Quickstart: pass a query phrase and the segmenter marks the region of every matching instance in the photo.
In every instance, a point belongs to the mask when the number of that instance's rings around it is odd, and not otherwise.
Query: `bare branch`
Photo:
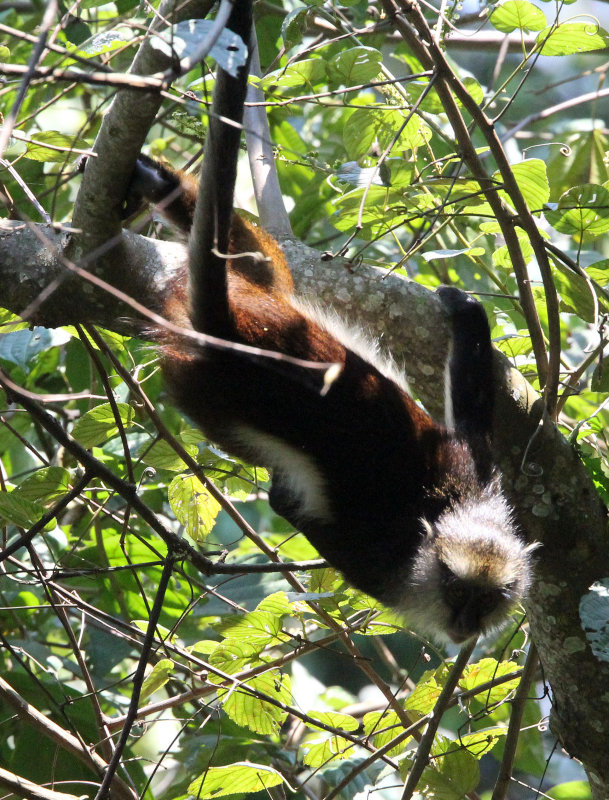
[[[28,800],[82,800],[88,796],[84,794],[79,796],[55,791],[46,787],[38,785],[27,779],[10,772],[0,767],[0,786],[2,786],[18,797],[22,797]]]

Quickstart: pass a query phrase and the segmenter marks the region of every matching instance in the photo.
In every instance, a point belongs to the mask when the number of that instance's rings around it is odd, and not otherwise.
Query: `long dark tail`
[[[228,251],[236,174],[249,65],[249,50],[252,22],[252,0],[235,0],[227,25],[230,30],[239,35],[248,49],[247,64],[239,70],[236,79],[219,66],[213,97],[198,196],[189,248],[191,320],[194,330],[222,337],[230,337],[230,321],[227,291],[226,260],[222,257]]]

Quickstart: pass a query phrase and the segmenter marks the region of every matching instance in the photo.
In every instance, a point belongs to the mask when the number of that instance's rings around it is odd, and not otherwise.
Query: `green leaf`
[[[420,679],[415,688],[408,697],[404,704],[404,708],[410,713],[415,712],[419,716],[423,716],[432,710],[441,692],[442,687],[436,679],[435,672],[431,673],[428,672]]]
[[[152,447],[147,447],[142,454],[142,461],[155,469],[164,469],[175,472],[181,472],[186,468],[186,464],[171,445],[166,440],[159,440],[152,445]],[[184,449],[194,460],[198,453],[198,446],[193,444],[184,444]]]
[[[492,261],[494,266],[506,269],[510,273],[513,268],[511,256],[507,245],[501,245],[494,250],[492,254]],[[516,234],[524,260],[528,263],[532,260],[534,252],[529,237],[522,229],[518,228]]]
[[[5,521],[26,529],[39,520],[44,513],[44,507],[20,497],[14,492],[0,492],[0,518]],[[50,522],[51,527],[54,527],[54,523]]]
[[[183,474],[175,477],[168,488],[168,499],[171,507],[177,519],[185,526],[188,533],[195,541],[203,541],[209,534],[214,526],[216,518],[221,509],[219,502],[214,498],[198,477],[191,474]]]
[[[321,766],[330,761],[341,760],[353,754],[353,743],[343,737],[316,728],[316,733],[307,737],[303,747],[306,752],[303,759],[304,763],[313,768]],[[357,730],[359,723],[354,717],[336,712],[310,712],[310,716],[325,724],[351,732]]]
[[[275,592],[267,597],[259,603],[256,610],[259,611],[269,612],[279,618],[291,613],[294,604],[290,600],[285,592]]]
[[[155,665],[150,673],[145,679],[142,686],[141,697],[142,700],[148,697],[167,683],[174,673],[174,667],[173,662],[169,659],[162,659]]]
[[[606,154],[609,150],[609,139],[600,128],[593,127],[589,130],[579,130],[565,138],[561,137],[564,147],[553,149],[547,161],[548,174],[554,197],[559,197],[562,193],[575,186],[586,184],[604,184],[609,178],[609,163],[606,159]]]
[[[515,358],[522,355],[529,355],[532,351],[532,342],[530,337],[526,331],[521,331],[493,339],[494,343],[504,354],[510,358]]]
[[[189,427],[180,431],[178,438],[183,445],[192,445],[197,446],[206,439],[200,429]]]
[[[347,758],[353,754],[354,744],[343,737],[325,733],[317,736],[306,739],[302,748],[306,751],[303,757],[303,763],[312,768],[318,768],[327,763],[341,760]]]
[[[547,175],[545,162],[539,159],[528,159],[513,165],[512,168],[513,175],[528,206],[533,212],[541,213],[544,205],[549,200],[550,194],[550,189]],[[495,179],[500,180],[499,174],[495,174]]]
[[[564,56],[579,53],[605,49],[609,44],[609,36],[605,30],[593,22],[571,22],[561,24],[555,29],[547,28],[538,35],[537,42],[541,47],[540,54],[547,56]]]
[[[591,789],[588,781],[572,781],[560,784],[547,791],[547,796],[555,800],[593,800]]]
[[[459,737],[459,744],[466,749],[468,753],[479,760],[485,755],[490,752],[501,738],[505,736],[507,732],[506,728],[495,727],[491,729],[481,730],[471,734],[464,734]]]
[[[257,647],[259,652],[270,644],[278,645],[283,643],[283,639],[277,635],[281,630],[281,624],[282,618],[270,612],[256,610],[247,613],[241,617],[234,618],[227,622],[220,624],[217,628],[218,632],[227,639],[232,639],[245,642]]]
[[[259,662],[258,656],[264,646],[260,647],[258,642],[243,641],[236,639],[227,639],[219,644],[214,642],[215,647],[209,655],[208,662],[213,666],[228,674],[236,674],[246,669],[250,668]],[[215,678],[212,674],[209,681],[216,682],[222,682],[222,677]]]
[[[105,31],[83,43],[81,47],[72,51],[83,57],[88,57],[97,56],[123,47],[132,40],[132,35],[127,29],[119,30]]]
[[[283,21],[281,28],[281,34],[286,50],[288,50],[297,45],[299,45],[308,26],[309,7],[305,6],[294,9],[288,13]]]
[[[585,270],[586,272],[592,280],[600,286],[605,287],[609,282],[609,259],[603,259],[595,262]]]
[[[496,8],[490,16],[490,23],[498,30],[505,33],[509,33],[518,29],[523,32],[530,31],[540,31],[548,24],[544,12],[526,0],[508,0]]]
[[[227,766],[208,768],[205,773],[191,783],[187,790],[188,794],[202,800],[210,800],[214,798],[229,795],[242,794],[247,795],[282,784],[284,779],[278,771],[266,765],[244,762],[238,762]]]
[[[545,216],[548,221],[557,231],[581,238],[586,235],[597,236],[609,232],[609,191],[600,185],[589,184],[574,187],[563,194],[555,208],[546,207]]]
[[[54,466],[41,468],[32,474],[15,489],[14,494],[29,501],[38,501],[44,504],[53,502],[62,497],[69,491],[71,477],[69,471],[63,468]]]
[[[399,130],[399,136],[395,144],[396,149],[414,149],[425,144],[431,136],[431,130],[421,119],[415,115],[404,125],[406,118],[400,111],[363,108],[354,111],[347,120],[343,129],[343,139],[349,158],[357,159],[367,154],[377,138],[382,150],[392,142]]]
[[[309,711],[308,716],[326,725],[339,729],[350,732],[356,731],[359,727],[359,723],[357,719],[350,715],[338,712],[314,711]],[[315,730],[319,730],[317,727]]]
[[[401,733],[403,726],[397,714],[392,711],[385,711],[381,712],[370,712],[366,714],[363,719],[364,729],[367,736],[372,736],[375,748],[380,748],[384,746]],[[394,757],[400,754],[410,742],[413,737],[408,737],[385,754],[389,757]]]
[[[225,690],[218,690],[218,696],[227,715],[237,724],[259,734],[265,735],[278,734],[281,726],[287,717],[288,711],[266,701],[238,686]],[[277,670],[271,670],[266,673],[247,680],[247,686],[255,692],[261,692],[286,705],[290,704],[292,700],[289,676],[282,674]]]
[[[484,90],[478,81],[474,78],[470,76],[463,77],[463,84],[467,90],[470,96],[479,106],[484,101]],[[462,102],[458,101],[458,105],[462,106]]]
[[[376,78],[379,74],[382,55],[377,49],[363,46],[358,46],[339,52],[329,63],[330,68],[337,73],[340,82],[347,86],[351,86],[366,83]]]
[[[116,7],[119,15],[123,15],[124,14],[132,9],[136,8],[139,4],[139,0],[115,0]]]
[[[319,81],[325,78],[326,66],[324,61],[319,58],[311,58],[305,61],[301,61],[291,65],[285,69],[279,70],[268,74],[259,84],[262,90],[266,92],[276,89],[294,88],[299,86],[306,85],[312,88]]]
[[[509,661],[498,662],[491,658],[485,658],[475,664],[468,665],[459,681],[459,688],[463,690],[472,690],[484,684],[494,681],[503,676],[519,670],[519,666],[515,662]],[[508,694],[515,690],[519,683],[519,678],[517,677],[512,680],[485,690],[480,700],[486,705],[493,706],[506,698]]]
[[[72,150],[76,148],[82,150],[87,150],[89,145],[87,141],[70,135],[66,135],[56,131],[43,131],[35,132],[31,137],[32,140],[27,145],[24,157],[31,160],[45,162],[64,162],[72,157]]]
[[[459,747],[459,742],[439,737],[434,744],[431,752],[435,757],[432,766],[428,766],[424,771],[418,787],[424,796],[432,797],[436,800],[462,800],[468,792],[473,791],[477,786],[480,778],[478,762],[471,754]]]
[[[85,413],[75,424],[71,435],[82,447],[87,448],[100,445],[117,435],[118,429],[111,404],[105,402]],[[127,403],[116,403],[120,419],[124,428],[128,429],[133,424],[134,416],[134,409]]]
[[[595,289],[592,283],[561,264],[557,264],[557,268],[554,272],[554,279],[561,302],[561,310],[576,314],[582,319],[590,323],[594,322],[596,308],[594,300],[595,294]],[[603,304],[601,296],[597,299],[601,305],[606,305],[606,300]]]

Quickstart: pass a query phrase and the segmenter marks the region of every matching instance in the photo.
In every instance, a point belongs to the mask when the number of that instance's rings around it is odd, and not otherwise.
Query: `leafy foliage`
[[[124,724],[145,642],[151,645],[136,725],[131,729],[112,796],[161,798],[243,796],[279,790],[305,796],[350,798],[371,785],[390,793],[412,766],[412,751],[446,683],[448,664],[432,645],[424,650],[393,614],[346,586],[335,570],[261,574],[254,567],[276,556],[291,563],[316,558],[311,545],[269,510],[267,471],[222,454],[177,414],[163,390],[154,351],[115,333],[69,329],[60,335],[26,327],[6,312],[0,347],[0,366],[14,382],[36,395],[90,459],[77,455],[5,394],[0,394],[0,517],[5,545],[16,547],[3,562],[0,764],[20,778],[83,795],[100,779]],[[558,291],[563,358],[560,409],[602,496],[608,499],[606,366],[601,358],[608,303],[609,145],[599,109],[581,101],[603,81],[594,75],[609,37],[577,4],[566,13],[547,3],[511,0],[478,9],[486,24],[464,37],[459,3],[426,17],[435,41],[451,49],[453,111],[434,71],[396,33],[376,24],[381,9],[361,2],[267,5],[257,21],[268,115],[282,190],[289,202],[295,234],[338,253],[348,243],[351,262],[396,268],[428,287],[455,282],[483,295],[497,345],[537,388],[543,383],[532,345],[536,321],[544,344],[549,334],[547,294]],[[40,4],[1,9],[4,112],[18,111],[17,123],[0,167],[7,209],[36,219],[45,211],[59,224],[70,220],[78,179],[77,152],[89,152],[115,86],[91,77],[126,73],[152,12],[132,0],[88,1],[61,18],[38,66],[48,71],[21,84],[43,14]],[[486,641],[462,677],[418,787],[423,796],[452,800],[487,790],[503,749],[511,701],[519,685],[524,634],[512,627],[498,643]],[[211,79],[190,71],[174,83],[149,137],[150,150],[183,165],[196,150],[207,125],[205,106]],[[527,703],[516,758],[519,779],[540,787],[552,741],[536,728],[544,713],[533,693]],[[591,797],[584,780],[542,784],[550,797]],[[476,49],[492,29],[511,36],[508,57]],[[520,259],[533,277],[531,317],[517,300]],[[494,122],[512,166],[500,164],[478,112]],[[184,549],[190,542],[203,546],[218,568],[205,574]],[[455,117],[464,114],[479,171],[454,132]],[[550,281],[537,279],[540,255],[549,239],[561,246],[548,251]],[[372,682],[380,691],[371,699],[356,703],[357,692]],[[173,573],[161,592],[170,541]],[[159,618],[148,624],[157,597],[162,600]],[[528,213],[538,239],[527,228]]]

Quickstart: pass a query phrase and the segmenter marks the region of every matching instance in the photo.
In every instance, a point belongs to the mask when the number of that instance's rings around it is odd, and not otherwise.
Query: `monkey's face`
[[[514,582],[499,586],[485,583],[479,583],[460,578],[441,560],[438,565],[440,581],[440,592],[446,613],[446,634],[453,643],[460,644],[470,638],[493,629],[503,624],[520,597],[518,582]]]
[[[432,524],[422,521],[422,538],[415,555],[400,606],[412,624],[441,642],[461,643],[472,637],[501,627],[524,595],[530,581],[532,547],[524,544],[518,536],[509,507],[501,494],[489,493],[478,498],[450,508]]]

